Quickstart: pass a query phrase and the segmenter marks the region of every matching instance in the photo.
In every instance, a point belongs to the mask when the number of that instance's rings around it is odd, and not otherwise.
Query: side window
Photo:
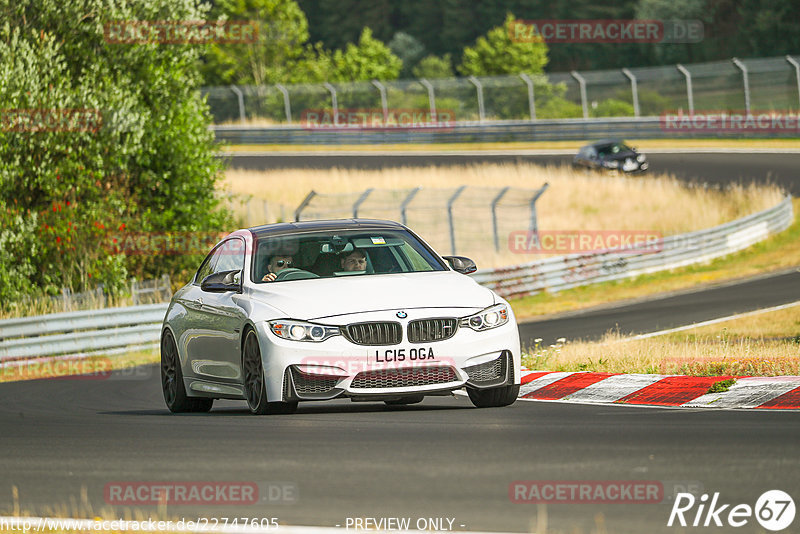
[[[212,271],[214,273],[226,271],[237,270],[241,271],[244,269],[245,247],[243,240],[239,238],[233,238],[224,242],[219,246],[215,255],[218,255],[218,260]],[[235,279],[237,282],[241,280],[241,272]]]
[[[200,268],[199,268],[195,277],[194,283],[199,284],[208,276],[214,272],[214,267],[218,260],[219,256],[219,249],[214,249],[206,258]]]

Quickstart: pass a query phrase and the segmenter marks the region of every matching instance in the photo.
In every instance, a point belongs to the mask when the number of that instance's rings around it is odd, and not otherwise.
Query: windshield
[[[626,145],[621,143],[613,143],[615,144],[606,145],[598,148],[598,152],[600,156],[614,155],[622,153],[632,152],[632,149]]]
[[[299,234],[261,237],[257,240],[255,257],[251,271],[253,283],[265,283],[305,279],[448,270],[428,247],[406,230],[380,230],[324,231]]]

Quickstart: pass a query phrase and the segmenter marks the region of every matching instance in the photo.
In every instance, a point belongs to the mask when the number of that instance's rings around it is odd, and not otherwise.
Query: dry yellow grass
[[[685,374],[707,376],[721,375],[756,376],[800,375],[800,305],[787,309],[769,312],[658,337],[633,340],[610,331],[600,342],[571,342],[545,346],[537,345],[527,350],[523,363],[531,369],[555,371],[581,371],[625,373]]]
[[[361,170],[340,169],[322,170],[293,169],[270,171],[228,170],[223,185],[225,190],[238,195],[249,195],[273,205],[284,205],[284,213],[291,213],[311,190],[326,194],[356,193],[370,187],[378,189],[407,189],[418,186],[424,188],[410,205],[410,210],[426,196],[426,190],[467,186],[474,196],[482,197],[487,215],[492,193],[487,188],[513,187],[535,189],[547,182],[551,185],[537,204],[539,229],[554,231],[583,230],[642,230],[668,235],[710,227],[772,206],[781,200],[781,194],[777,187],[736,187],[723,191],[686,186],[672,176],[627,177],[580,172],[564,167],[544,167],[525,163],[521,164],[483,164],[466,166]],[[480,267],[495,267],[522,263],[538,258],[532,255],[513,253],[503,246],[504,252],[497,254],[487,242],[459,244],[459,253],[473,256]],[[504,243],[510,230],[527,230],[527,208],[523,207],[514,220],[500,224],[505,231],[500,240]],[[410,219],[409,224],[436,247],[442,248],[435,235],[440,229],[426,231],[426,227],[416,227]],[[383,214],[373,212],[369,215],[392,219],[398,218],[398,213],[394,211]],[[442,204],[438,216],[441,226],[446,222]],[[245,224],[267,223],[275,220],[254,221],[251,217]],[[468,202],[466,193],[460,198],[462,203]],[[273,217],[280,211],[272,208]],[[460,210],[458,200],[454,211]]]

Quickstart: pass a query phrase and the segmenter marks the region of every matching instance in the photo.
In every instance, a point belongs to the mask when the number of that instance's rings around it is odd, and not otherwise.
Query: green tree
[[[109,289],[121,287],[129,273],[144,277],[162,273],[183,273],[195,266],[196,258],[185,256],[120,255],[113,247],[113,239],[133,232],[149,234],[162,231],[205,232],[230,229],[228,214],[220,209],[214,193],[221,166],[214,156],[213,134],[208,131],[208,109],[197,92],[199,47],[190,45],[112,44],[104,40],[104,25],[117,20],[200,20],[206,15],[189,0],[135,1],[122,5],[101,0],[0,0],[0,99],[0,110],[19,110],[3,117],[0,139],[0,297],[3,307],[30,292],[56,292],[61,286],[78,290],[101,282]],[[74,110],[83,110],[84,124],[62,120]],[[38,116],[52,119],[33,123],[23,126],[20,118]]]
[[[348,43],[345,50],[336,50],[332,57],[332,71],[330,77],[331,81],[355,81],[376,79],[381,80],[391,80],[397,78],[402,67],[402,61],[382,42],[372,37],[371,29],[364,27],[357,44]]]
[[[419,63],[425,52],[425,47],[414,37],[404,32],[397,32],[388,44],[390,50],[403,61],[403,66],[401,72],[401,76],[405,78],[410,77],[413,68]]]
[[[450,54],[445,54],[443,58],[431,55],[424,58],[413,68],[412,72],[415,78],[444,78],[454,76],[452,66],[452,62]]]
[[[212,16],[221,19],[255,21],[258,25],[258,36],[254,43],[211,44],[205,62],[204,73],[207,83],[212,85],[223,84],[262,85],[266,84],[308,81],[317,68],[315,50],[307,44],[309,39],[308,22],[305,15],[294,0],[219,0]]]
[[[474,47],[468,47],[464,49],[462,61],[458,68],[459,73],[466,75],[484,75],[517,74],[522,73],[537,74],[542,72],[547,62],[547,47],[545,43],[540,41],[526,42],[512,40],[509,28],[516,19],[510,12],[506,18],[504,25],[496,27],[490,30],[485,37],[478,37]]]

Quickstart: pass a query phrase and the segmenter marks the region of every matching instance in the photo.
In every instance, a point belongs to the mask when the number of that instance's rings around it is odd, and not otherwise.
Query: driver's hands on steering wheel
[[[269,282],[273,281],[276,279],[277,275],[275,273],[269,272],[271,273],[268,273],[262,277],[262,281]]]

